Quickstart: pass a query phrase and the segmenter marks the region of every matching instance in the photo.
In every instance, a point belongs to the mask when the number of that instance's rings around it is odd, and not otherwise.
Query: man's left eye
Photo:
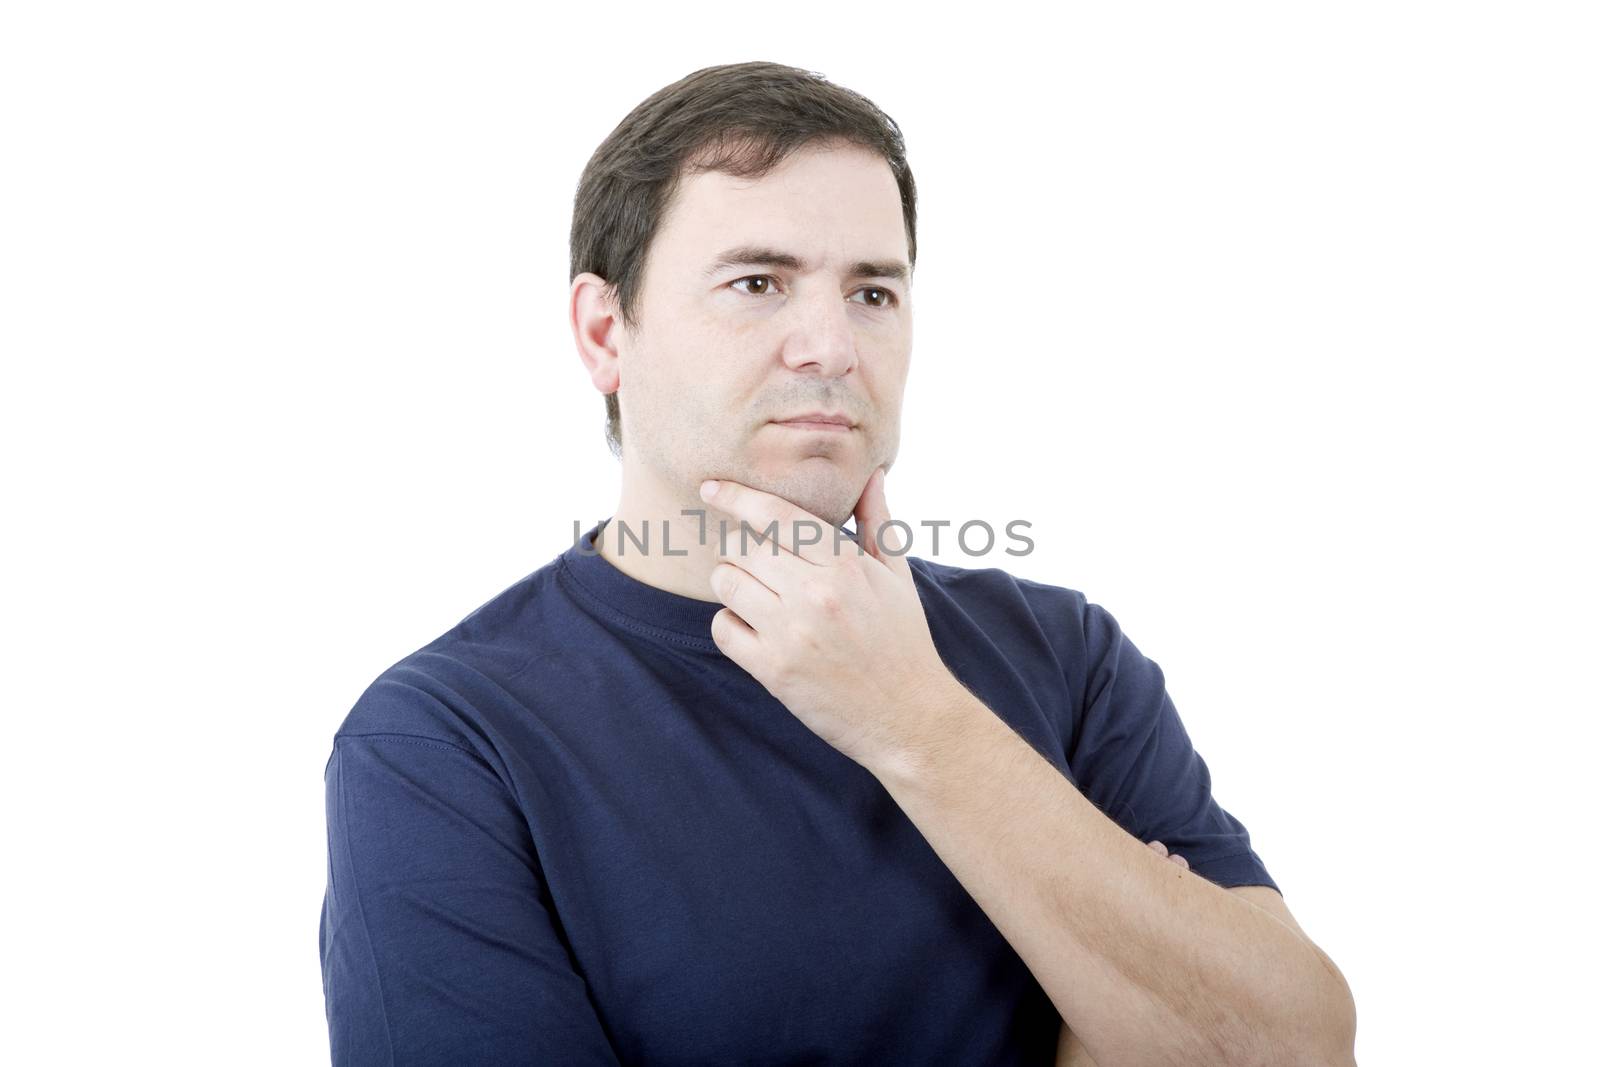
[[[881,308],[893,306],[897,301],[896,295],[889,290],[877,287],[869,287],[856,291],[860,293],[871,293],[878,294],[880,298],[877,302],[868,302],[867,306]]]

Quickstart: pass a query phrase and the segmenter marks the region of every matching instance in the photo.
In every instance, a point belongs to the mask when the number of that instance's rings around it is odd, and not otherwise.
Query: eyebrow
[[[780,250],[758,246],[740,246],[723,251],[704,272],[704,277],[710,277],[730,267],[741,266],[777,266],[803,273],[808,267],[800,257]],[[873,261],[863,260],[850,265],[849,277],[883,278],[904,281],[909,278],[910,268],[904,263],[897,261]]]

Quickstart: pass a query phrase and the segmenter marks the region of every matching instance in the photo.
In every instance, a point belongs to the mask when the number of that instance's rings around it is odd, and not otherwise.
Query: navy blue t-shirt
[[[710,619],[722,606],[646,586],[592,551],[573,546],[380,674],[338,729],[325,773],[329,866],[319,937],[332,1056],[336,1064],[1051,1064],[1062,1020],[1025,965],[872,774],[819,738],[711,641]],[[1161,668],[1134,646],[1108,612],[1075,590],[1017,578],[998,568],[962,568],[908,557],[937,649],[952,672],[1113,820],[1141,841],[1160,840],[1218,885],[1274,885],[1242,825],[1213,799],[1209,774],[1168,697]]]

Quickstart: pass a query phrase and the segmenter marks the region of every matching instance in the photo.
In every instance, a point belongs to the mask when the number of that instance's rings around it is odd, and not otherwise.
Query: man
[[[701,70],[649,97],[602,143],[580,181],[572,230],[571,320],[583,366],[607,402],[609,443],[622,460],[622,490],[613,518],[376,679],[340,727],[327,771],[330,869],[320,937],[333,1057],[340,1063],[1353,1063],[1354,1006],[1339,969],[1301,932],[1239,822],[1217,804],[1154,661],[1144,658],[1107,611],[1075,591],[910,556],[885,502],[910,354],[916,194],[898,128],[867,100],[801,70],[752,62]]]

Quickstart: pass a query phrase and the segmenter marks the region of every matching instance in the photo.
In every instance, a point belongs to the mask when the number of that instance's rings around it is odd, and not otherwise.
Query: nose
[[[791,369],[805,373],[815,373],[824,377],[840,377],[850,372],[858,361],[854,334],[845,299],[835,291],[830,292],[825,287],[804,299],[793,299],[790,306],[795,310],[796,320],[784,344],[783,360]]]

